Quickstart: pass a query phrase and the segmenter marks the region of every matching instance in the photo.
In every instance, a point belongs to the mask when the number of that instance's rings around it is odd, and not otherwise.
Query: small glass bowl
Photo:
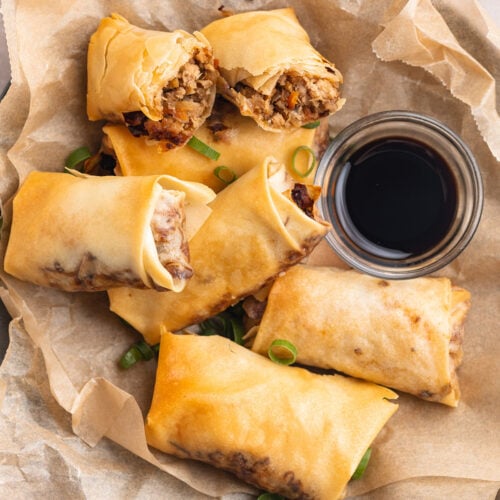
[[[483,189],[480,171],[471,152],[458,135],[436,119],[418,113],[407,111],[386,111],[367,116],[353,123],[338,134],[329,145],[319,164],[315,177],[315,184],[322,186],[322,194],[319,203],[319,209],[323,218],[331,224],[332,228],[326,236],[327,241],[339,257],[352,267],[371,275],[387,279],[408,279],[432,273],[448,264],[462,252],[471,240],[478,226],[481,216],[483,204]],[[369,246],[360,247],[352,236],[357,231],[350,218],[345,216],[335,202],[335,196],[341,196],[347,173],[346,166],[350,157],[362,147],[374,141],[395,138],[415,141],[433,150],[443,158],[455,181],[457,202],[454,217],[446,234],[431,248],[420,254],[396,258],[392,256],[383,256],[369,251]]]

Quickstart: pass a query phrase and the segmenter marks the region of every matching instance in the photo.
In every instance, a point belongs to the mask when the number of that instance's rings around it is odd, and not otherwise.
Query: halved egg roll
[[[238,107],[243,115],[250,116],[265,130],[275,131],[301,126],[336,112],[344,103],[339,90],[343,77],[334,65],[313,48],[308,35],[299,22],[292,7],[277,10],[245,12],[216,20],[201,30],[211,44],[220,75],[218,82],[218,92]]]
[[[366,450],[399,406],[387,400],[398,397],[392,391],[374,384],[338,375],[318,375],[301,368],[279,365],[225,338],[217,336],[176,335],[166,332],[162,337],[153,399],[146,421],[146,438],[151,446],[178,457],[202,461],[234,473],[241,479],[260,488],[293,499],[335,500],[342,497],[345,488]]]
[[[4,271],[22,280],[68,291],[97,291],[119,286],[181,291],[192,275],[188,243],[210,213],[207,203],[215,197],[215,193],[204,185],[182,181],[169,176],[123,177],[97,177],[78,174],[33,171],[24,181],[13,201],[13,218],[4,263]]]
[[[309,254],[329,229],[329,224],[317,218],[314,203],[320,191],[319,187],[294,183],[286,174],[285,167],[269,157],[259,166],[255,167],[219,193],[210,206],[212,213],[190,242],[191,265],[195,274],[180,294],[162,294],[152,291],[121,288],[108,291],[111,309],[143,334],[146,340],[152,344],[159,342],[161,330],[175,331],[209,318],[256,291],[286,268],[296,263]]]
[[[294,344],[298,351],[297,361],[302,364],[335,370],[415,395],[428,401],[457,406],[460,394],[456,371],[461,361],[464,321],[470,305],[470,293],[465,289],[454,286],[447,277],[423,277],[409,280],[389,281],[369,276],[350,270],[300,265],[290,269],[276,280],[271,288],[264,313],[252,346],[255,352],[265,353],[275,338],[285,338]]]
[[[116,13],[102,20],[97,30],[91,37],[88,49],[87,113],[90,120],[107,120],[126,124],[130,132],[136,136],[144,136],[151,140],[161,141],[162,147],[173,148],[186,143],[209,115],[215,98],[217,72],[214,67],[212,51],[204,36],[197,32],[193,34],[180,30],[169,32],[147,30],[132,25]]]
[[[221,154],[216,162],[186,146],[166,151],[144,137],[133,137],[123,125],[109,124],[103,127],[104,137],[100,155],[109,155],[117,162],[116,166],[123,175],[136,175],[169,174],[186,180],[200,182],[207,185],[218,192],[227,185],[214,174],[215,167],[222,165],[232,172],[225,172],[229,178],[233,175],[239,177],[271,155],[286,166],[289,173],[303,182],[312,182],[314,175],[314,169],[304,176],[313,160],[303,146],[311,149],[318,160],[324,150],[328,139],[328,124],[325,120],[315,129],[298,128],[293,130],[276,133],[264,131],[250,118],[242,116],[234,106],[226,101],[219,100],[211,115],[196,133],[196,137]],[[294,154],[298,147],[303,149],[303,153]]]

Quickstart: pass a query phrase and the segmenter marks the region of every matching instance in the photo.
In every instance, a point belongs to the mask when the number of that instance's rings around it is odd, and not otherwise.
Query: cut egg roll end
[[[217,73],[214,66],[212,50],[204,36],[198,32],[191,34],[181,30],[170,32],[143,29],[132,25],[120,15],[113,14],[101,20],[96,32],[90,38],[87,57],[87,113],[90,120],[105,120],[125,124],[132,135],[143,136],[156,141],[165,149],[176,148],[186,143],[209,115],[215,99]]]
[[[180,291],[192,274],[189,258],[188,242],[185,233],[185,200],[190,199],[189,183],[170,179],[166,176],[124,177],[97,177],[76,173],[34,172],[28,175],[14,198],[12,223],[4,261],[4,271],[22,280],[67,291],[99,291],[126,286]],[[199,209],[191,222],[194,233],[208,215]],[[194,186],[195,208],[204,198],[199,195],[200,187]],[[205,201],[212,198],[206,193]]]
[[[278,131],[300,127],[337,112],[345,102],[339,93],[343,79],[342,74],[335,66],[312,47],[309,37],[298,21],[292,8],[266,11],[254,11],[241,13],[214,21],[202,29],[213,49],[220,75],[217,84],[219,93],[238,107],[243,115],[252,117],[260,127],[268,131]]]

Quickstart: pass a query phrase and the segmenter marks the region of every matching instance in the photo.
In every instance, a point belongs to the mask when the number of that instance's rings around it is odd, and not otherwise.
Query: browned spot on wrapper
[[[419,315],[414,314],[412,315],[411,316],[411,321],[416,324],[419,322],[420,322],[421,318]]]
[[[428,390],[424,390],[419,393],[418,396],[423,399],[430,401],[440,402],[452,391],[452,387],[450,383],[444,386],[437,392],[433,392]]]
[[[239,450],[233,452],[227,453],[217,449],[209,451],[201,450],[188,450],[174,442],[170,441],[170,445],[175,449],[174,453],[183,458],[189,458],[199,460],[235,474],[239,478],[248,483],[270,492],[277,493],[287,498],[291,498],[305,500],[313,500],[316,496],[305,491],[302,481],[296,477],[294,470],[289,470],[283,473],[278,473],[272,463],[270,457],[266,456],[256,456],[245,451]]]
[[[110,269],[88,251],[82,258],[78,267],[71,270],[65,269],[60,262],[56,261],[53,263],[53,267],[46,267],[42,269],[47,279],[48,285],[52,287],[67,291],[99,291],[118,286],[128,286],[138,288],[147,288],[142,280],[129,269],[113,270]]]

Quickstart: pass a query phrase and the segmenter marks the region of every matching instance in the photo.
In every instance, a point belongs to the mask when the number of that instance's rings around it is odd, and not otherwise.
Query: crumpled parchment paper
[[[399,410],[377,438],[366,476],[349,484],[348,498],[494,498],[500,484],[500,429],[497,325],[500,318],[500,166],[499,119],[495,103],[500,75],[500,33],[474,0],[389,0],[237,1],[202,1],[174,0],[139,2],[90,1],[41,2],[34,0],[2,0],[12,71],[12,86],[0,106],[0,188],[4,221],[1,244],[4,249],[8,235],[11,196],[30,170],[61,170],[67,153],[84,144],[94,149],[100,142],[101,124],[87,122],[85,111],[86,50],[89,37],[102,17],[116,11],[135,24],[156,29],[199,29],[225,12],[293,6],[317,49],[336,64],[344,75],[346,106],[329,120],[332,135],[362,115],[389,109],[409,109],[432,115],[459,133],[475,153],[483,175],[486,198],[482,221],[474,239],[462,255],[439,273],[472,291],[473,304],[466,324],[464,361],[459,373],[463,399],[456,410],[401,394]],[[9,329],[10,345],[0,371],[0,492],[23,499],[37,495],[82,498],[247,498],[256,491],[231,476],[202,464],[175,459],[146,447],[142,424],[153,390],[155,363],[142,363],[125,373],[116,366],[117,359],[139,335],[109,311],[106,294],[68,294],[23,283],[1,272],[0,296],[13,318]],[[323,241],[310,259],[309,263],[343,265]]]

